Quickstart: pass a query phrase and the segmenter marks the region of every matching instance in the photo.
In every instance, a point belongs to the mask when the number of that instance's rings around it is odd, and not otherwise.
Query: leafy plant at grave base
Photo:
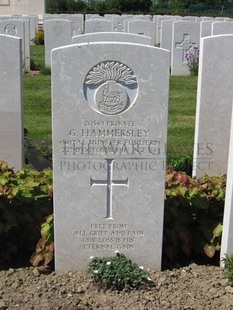
[[[164,222],[163,249],[163,262],[170,265],[177,262],[181,264],[188,261],[201,257],[210,259],[215,257],[217,252],[219,254],[221,240],[225,190],[226,184],[226,176],[222,175],[215,177],[204,177],[198,180],[189,176],[184,172],[178,172],[168,168],[166,178],[166,192]],[[44,264],[44,260],[40,260],[38,265]],[[37,265],[36,261],[32,265]]]
[[[198,47],[194,46],[193,48],[186,53],[185,57],[187,61],[187,64],[186,64],[190,72],[190,75],[195,76],[199,75],[198,74],[199,58],[199,51]]]
[[[54,220],[53,215],[49,215],[41,226],[41,237],[38,242],[36,248],[35,252],[33,253],[31,257],[30,262],[33,266],[44,265],[42,266],[47,266],[50,264],[54,257]]]
[[[12,263],[26,260],[32,253],[39,238],[39,233],[38,228],[45,217],[52,213],[52,170],[45,170],[40,172],[26,168],[15,173],[12,169],[8,167],[7,163],[0,161],[0,265],[3,266]]]
[[[166,195],[164,221],[164,234],[163,247],[164,251],[163,256],[166,262],[173,262],[188,258],[193,259],[201,256],[204,257],[212,258],[219,252],[221,239],[226,181],[226,176],[222,175],[215,177],[204,177],[198,180],[190,177],[185,173],[172,170],[168,170],[166,178]]]
[[[224,259],[223,257],[223,261],[225,265],[225,273],[227,277],[231,282],[232,284],[233,282],[233,255],[231,254],[226,254]]]
[[[9,264],[15,261],[31,257],[31,262],[34,266],[41,265],[48,265],[52,261],[54,253],[52,202],[53,193],[52,188],[52,170],[37,171],[26,168],[16,173],[4,162],[0,161],[0,265]],[[179,262],[194,260],[198,257],[215,258],[219,252],[221,239],[226,181],[226,176],[210,177],[205,176],[198,180],[190,177],[186,173],[168,169],[166,177],[166,190],[163,247],[163,258],[165,263],[173,264]],[[120,286],[126,282],[116,284]]]
[[[36,144],[35,147],[35,148],[38,152],[39,154],[39,158],[40,156],[41,160],[45,159],[51,161],[52,163],[52,141],[50,140],[44,141],[43,139],[40,144]]]
[[[193,156],[191,155],[188,155],[181,157],[178,159],[171,159],[169,165],[170,166],[176,171],[183,171],[187,173],[190,177],[192,174],[192,164]]]
[[[38,29],[37,33],[36,31],[35,39],[33,41],[35,45],[44,45],[44,30],[42,29]]]
[[[91,262],[89,263],[88,270],[93,280],[100,285],[101,288],[108,289],[112,289],[121,290],[125,289],[129,290],[136,289],[146,284],[152,283],[148,273],[144,271],[144,267],[139,267],[137,264],[126,258],[125,254],[116,253],[116,256],[112,257],[104,257],[100,258],[96,257],[91,258]]]
[[[52,165],[52,141],[50,140],[44,141],[40,141],[40,143],[33,143],[30,137],[29,133],[25,127],[24,129],[24,138],[25,136],[24,142],[25,156],[25,160],[26,164],[30,164],[29,165],[41,170],[40,167],[45,167],[45,168],[53,166]]]

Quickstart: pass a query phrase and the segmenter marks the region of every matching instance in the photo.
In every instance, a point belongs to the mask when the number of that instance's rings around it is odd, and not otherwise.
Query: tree
[[[117,8],[123,12],[138,11],[144,12],[149,11],[152,5],[152,0],[115,0],[116,8]]]
[[[46,0],[46,12],[49,13],[72,11],[80,11],[85,9],[86,8],[86,4],[84,1],[80,0]]]

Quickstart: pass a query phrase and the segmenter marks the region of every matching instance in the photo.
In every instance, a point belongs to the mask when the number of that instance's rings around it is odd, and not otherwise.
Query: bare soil
[[[159,272],[151,271],[150,276],[153,282],[151,286],[139,290],[118,292],[110,290],[105,291],[99,288],[94,284],[86,273],[74,272],[70,272],[59,274],[43,269],[30,267],[0,271],[0,310],[14,310],[18,309],[27,310],[76,310],[80,309],[84,310],[88,309],[115,310],[139,310],[170,309],[174,310],[178,309],[229,310],[233,309],[233,288],[226,277],[224,272],[221,268],[214,266],[207,266],[192,264],[186,267]]]

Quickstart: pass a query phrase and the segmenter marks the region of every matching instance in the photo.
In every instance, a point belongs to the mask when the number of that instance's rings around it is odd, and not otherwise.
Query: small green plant
[[[188,155],[181,157],[178,159],[171,159],[169,166],[170,166],[176,171],[183,171],[187,173],[190,177],[192,174],[192,156]]]
[[[143,266],[138,266],[137,264],[126,258],[127,257],[123,254],[116,252],[116,256],[112,257],[105,257],[99,258],[95,257],[91,257],[91,261],[89,264],[88,270],[92,278],[96,283],[100,284],[101,288],[108,289],[115,289],[120,291],[124,289],[130,290],[138,288],[143,285],[150,283],[152,281],[149,276],[149,274],[145,271]]]
[[[226,271],[226,275],[229,280],[233,283],[233,255],[226,254],[225,257],[224,259],[223,257],[223,261],[225,265]]]
[[[36,45],[44,45],[44,31],[43,29],[39,29],[36,33],[34,41],[35,46]]]
[[[53,190],[52,181],[52,171],[49,169],[41,171],[32,170],[27,167],[15,173],[13,169],[9,168],[7,163],[0,161],[0,266],[8,266],[11,264],[17,264],[28,259],[32,253],[39,238],[39,233],[38,228],[43,221],[45,217],[52,213],[53,204],[52,203]],[[53,256],[52,245],[49,243],[50,247],[50,251]],[[46,247],[50,240],[46,238]],[[52,225],[52,219],[48,224]],[[49,237],[54,238],[51,234]]]
[[[198,47],[194,46],[193,48],[186,53],[185,57],[187,61],[187,66],[190,72],[190,75],[195,76],[199,75],[198,74],[199,58],[199,51]]]
[[[41,66],[40,69],[40,74],[45,75],[51,75],[51,68],[47,66]]]

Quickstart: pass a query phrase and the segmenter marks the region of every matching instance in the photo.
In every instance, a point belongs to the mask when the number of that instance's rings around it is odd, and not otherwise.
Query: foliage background
[[[88,13],[98,13],[102,14],[107,13],[127,13],[131,12],[138,13],[165,14],[178,14],[183,15],[187,14],[206,15],[219,15],[224,14],[224,16],[229,15],[229,16],[233,15],[233,1],[231,0],[157,0],[88,0],[46,0],[46,12],[49,13],[75,12]]]

